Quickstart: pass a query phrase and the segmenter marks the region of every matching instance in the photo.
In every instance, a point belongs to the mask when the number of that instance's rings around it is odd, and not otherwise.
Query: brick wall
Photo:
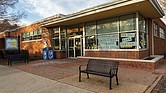
[[[141,59],[145,57],[149,56],[149,51],[147,50],[143,50],[145,51],[86,51],[85,54],[86,57],[97,57],[112,58],[120,58],[135,59]]]
[[[152,26],[153,22],[152,24],[152,19],[148,19],[148,41],[149,45],[148,43],[149,47],[149,54],[152,55],[152,40],[153,28],[152,30],[153,24]]]
[[[0,49],[5,49],[5,42],[4,38],[0,38]]]
[[[30,57],[37,57],[42,58],[42,53],[43,45],[42,41],[35,41],[31,42],[27,42],[21,43],[21,47],[20,45],[21,49],[26,50],[28,50],[30,55]]]
[[[154,35],[154,53],[157,54],[161,54],[159,55],[166,53],[166,39],[164,39],[160,38],[160,32],[159,28],[162,27],[165,31],[165,38],[166,36],[166,27],[164,23],[159,19],[155,19],[154,21],[158,24],[158,37],[155,37]]]
[[[16,31],[18,33],[14,33],[14,32],[9,35],[15,35],[19,34],[21,39],[20,38],[20,49],[23,49],[24,51],[24,49],[29,51],[30,57],[37,57],[41,58],[42,56],[42,50],[44,45],[43,44],[42,38],[41,40],[38,40],[34,41],[36,40],[30,41],[22,41],[22,40],[21,36],[22,38],[22,33],[29,32],[34,30],[38,30],[39,28],[40,27],[36,24],[34,24],[24,27],[21,28]]]
[[[65,52],[67,51],[55,51],[55,58],[57,59],[61,59],[66,58],[67,53]]]
[[[131,67],[139,69],[149,70],[153,70],[157,68],[159,65],[164,63],[164,58],[161,58],[161,59],[155,62],[147,62],[141,61],[143,62],[137,61],[124,61],[122,58],[119,62],[118,60],[120,66],[124,66]],[[78,60],[77,58],[78,62],[89,62],[87,61],[91,58],[78,58]]]

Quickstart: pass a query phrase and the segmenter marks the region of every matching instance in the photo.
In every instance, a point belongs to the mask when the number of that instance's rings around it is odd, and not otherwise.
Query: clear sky
[[[111,0],[19,0],[19,2],[20,3],[16,4],[16,9],[27,13],[27,17],[22,19],[21,18],[22,25],[25,24],[23,25],[28,24],[30,24],[37,21],[47,17],[55,15],[60,13],[63,14],[70,14],[84,9],[92,7],[98,5],[102,4],[113,1]]]

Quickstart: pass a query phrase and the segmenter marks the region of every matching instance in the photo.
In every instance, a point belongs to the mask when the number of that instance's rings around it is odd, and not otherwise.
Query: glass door
[[[81,52],[82,47],[81,38],[75,38],[75,57],[80,56],[81,56],[81,54],[82,50]]]
[[[71,37],[73,38],[69,38],[68,41],[68,57],[73,57],[74,58],[78,56],[82,56],[82,38],[80,37]]]
[[[68,43],[69,44],[68,49],[68,57],[74,57],[74,38],[69,38]]]

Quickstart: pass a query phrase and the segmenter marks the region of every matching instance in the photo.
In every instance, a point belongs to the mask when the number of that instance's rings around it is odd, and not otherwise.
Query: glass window
[[[147,48],[148,43],[147,42],[148,36],[147,25],[147,19],[143,16],[139,14],[138,19],[138,23],[136,23],[136,12],[135,14],[131,14],[117,17],[103,20],[96,21],[97,23],[95,27],[95,22],[87,23],[85,28],[86,38],[85,43],[86,41],[86,46],[85,44],[86,49],[100,49],[102,50],[107,49],[105,50],[114,49],[137,49],[138,45],[138,43],[139,41],[139,48],[142,49]],[[139,34],[137,34],[137,33],[136,24],[138,24],[139,30],[138,28]],[[139,35],[139,40],[138,42],[137,39],[137,35]],[[96,28],[97,26],[97,30]]]
[[[86,36],[85,40],[86,38],[86,49],[97,49],[96,38],[96,36]]]
[[[38,30],[33,30],[35,31],[25,32],[27,33],[22,33],[23,37],[22,35],[22,41],[36,40],[43,38],[42,37],[41,32]]]
[[[110,33],[114,32],[118,32],[117,18],[112,18],[110,19],[109,19],[97,21],[97,33],[99,34]]]
[[[119,20],[120,18],[120,31],[127,31],[136,30],[136,19],[135,14],[129,14],[131,15],[120,16]]]
[[[119,41],[118,37],[119,39],[118,34],[113,34],[111,35],[101,35],[97,37],[98,41],[97,39],[98,43],[98,49],[118,49],[118,41]]]
[[[142,49],[147,48],[147,33],[139,32],[139,48]]]
[[[155,21],[153,27],[154,32],[154,36],[158,36],[158,25]]]
[[[37,35],[37,30],[35,30],[34,33],[34,35]]]
[[[53,45],[55,50],[59,50],[59,38],[54,38],[53,41]]]
[[[86,23],[85,29],[86,31],[86,35],[95,35],[96,33],[96,22],[89,22],[91,23]]]
[[[166,39],[165,38],[165,33],[164,29],[160,27],[160,38]]]
[[[30,37],[29,32],[22,33],[23,37],[22,35],[22,41],[26,41],[30,40],[30,39],[29,35]]]
[[[143,22],[144,19],[142,15],[139,15],[139,31],[144,31],[144,20]]]
[[[59,46],[59,27],[56,27],[51,29],[53,34],[52,40],[52,44],[55,50],[59,50],[60,49]]]
[[[128,32],[126,33],[121,33],[120,36],[120,48],[123,49],[136,49],[137,47],[136,36],[136,32]]]
[[[54,39],[55,37],[59,37],[59,28],[53,28],[53,35]]]
[[[32,30],[30,33],[30,36],[33,36],[34,35]]]
[[[78,35],[78,28],[71,28],[67,29],[67,36],[70,37],[75,37],[73,36]]]
[[[89,22],[91,23],[86,23],[85,28],[86,33],[85,31],[86,35],[86,39],[85,37],[86,41],[86,47],[84,48],[89,49],[97,49],[97,45],[96,42],[97,38],[96,33],[96,22]]]
[[[61,50],[65,50],[66,48],[66,38],[65,40],[66,36],[66,29],[61,29],[61,34],[60,32],[61,36]]]
[[[139,48],[142,49],[147,48],[147,40],[148,32],[147,34],[146,23],[147,23],[146,20],[147,22],[146,18],[139,14]]]

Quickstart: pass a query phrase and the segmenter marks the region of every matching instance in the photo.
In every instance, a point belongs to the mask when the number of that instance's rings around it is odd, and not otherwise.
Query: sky
[[[23,12],[26,12],[27,16],[26,18],[21,19],[21,24],[23,25],[27,25],[42,19],[58,14],[69,14],[80,11],[81,10],[92,7],[98,5],[102,4],[113,1],[111,0],[20,0],[18,1],[20,2],[15,5],[17,10],[19,10]]]

